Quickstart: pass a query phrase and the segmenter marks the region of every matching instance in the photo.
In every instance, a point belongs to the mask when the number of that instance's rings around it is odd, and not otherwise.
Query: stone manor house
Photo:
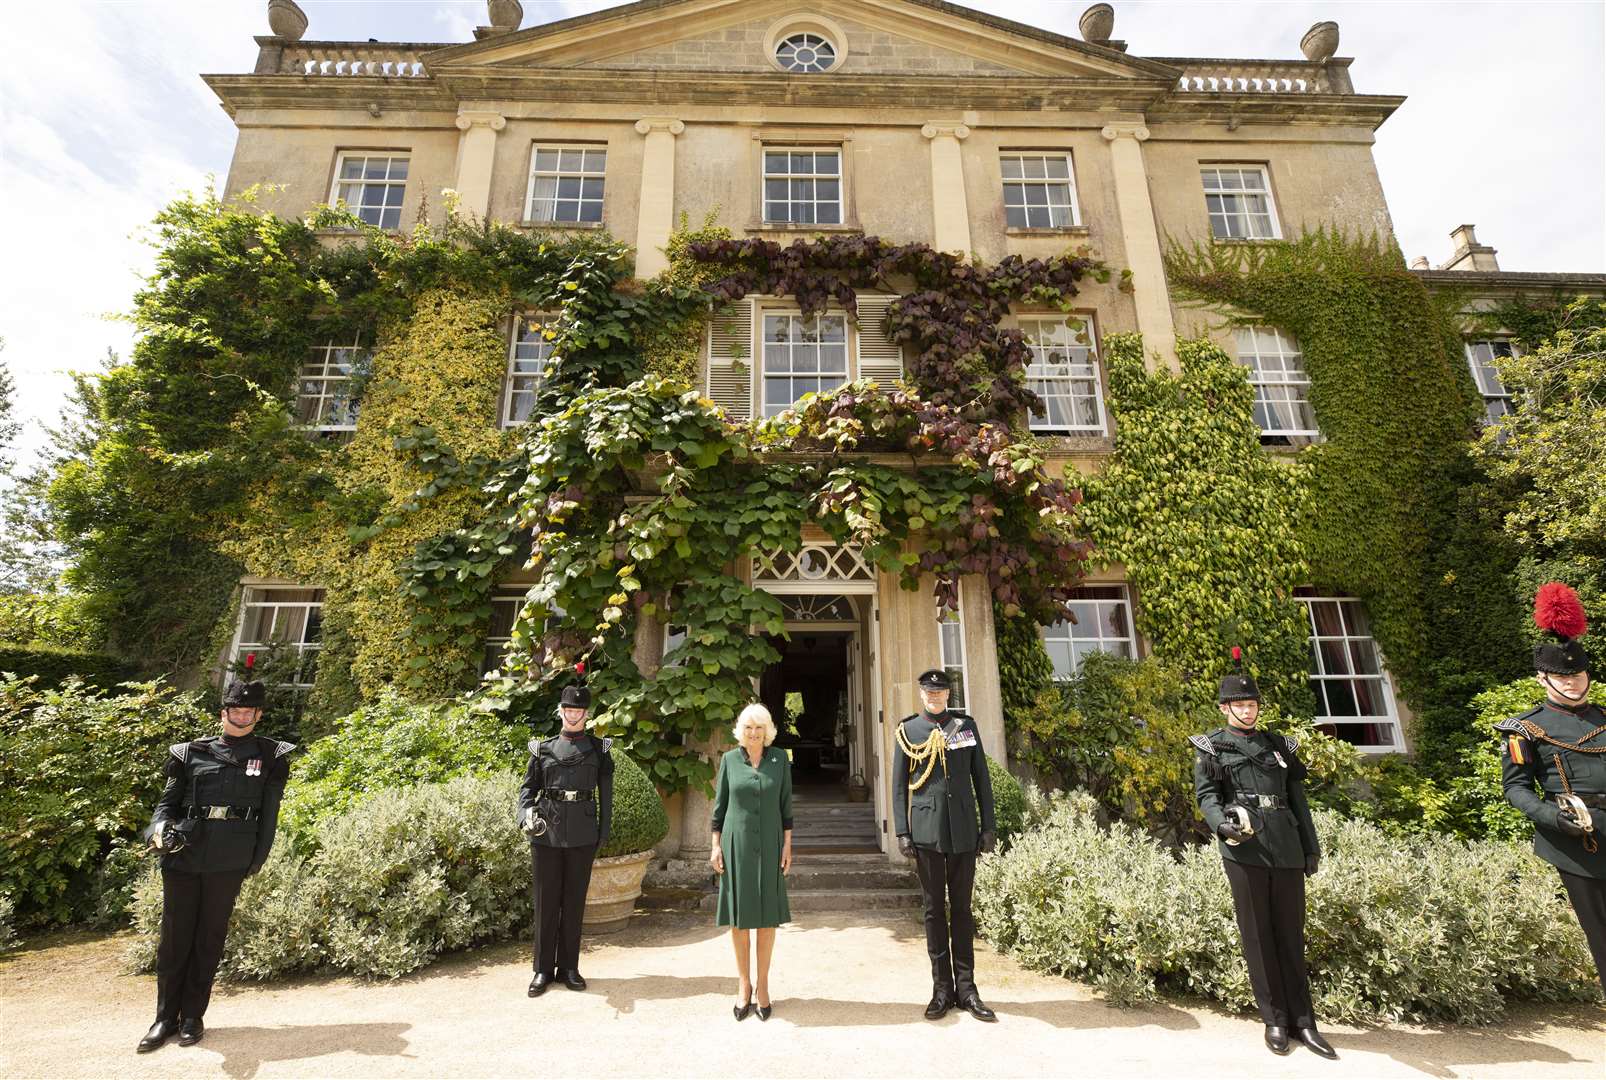
[[[601,229],[636,245],[640,277],[664,270],[663,246],[683,213],[697,223],[712,209],[736,234],[788,241],[796,235],[863,233],[996,259],[1047,256],[1082,246],[1131,276],[1130,289],[1088,283],[1073,314],[1022,309],[1013,314],[1037,358],[1028,374],[1047,407],[1030,421],[1062,462],[1093,470],[1112,447],[1099,344],[1111,332],[1135,330],[1170,364],[1176,336],[1211,333],[1251,371],[1266,445],[1291,448],[1319,439],[1298,342],[1270,327],[1215,331],[1208,316],[1173,303],[1161,266],[1164,239],[1254,243],[1322,225],[1389,235],[1392,222],[1371,152],[1376,133],[1404,98],[1356,91],[1331,22],[1310,28],[1299,60],[1139,56],[1114,37],[1109,5],[1090,7],[1076,39],[936,0],[646,0],[522,30],[519,4],[498,0],[473,42],[436,44],[302,40],[307,21],[290,0],[273,0],[254,72],[205,76],[239,131],[225,194],[272,184],[262,208],[293,217],[338,199],[377,227],[400,230],[443,213],[442,189],[456,190],[463,210],[533,231]],[[997,659],[985,581],[964,580],[958,614],[939,624],[928,592],[912,593],[818,534],[797,557],[760,558],[739,571],[784,600],[792,639],[759,690],[772,706],[797,693],[804,707],[795,760],[865,778],[879,848],[885,849],[892,722],[916,709],[915,674],[939,662],[953,671],[995,757],[1004,757]],[[875,327],[831,312],[806,320],[786,300],[754,297],[712,328],[706,348],[705,391],[738,418],[777,413],[806,392],[901,371],[900,352]],[[1405,749],[1407,725],[1358,600],[1307,594],[1321,725],[1370,752]],[[1092,650],[1144,654],[1142,602],[1114,566],[1081,588],[1077,622],[1042,629],[1056,672],[1068,676]],[[247,579],[232,655],[284,640],[316,659],[322,595],[315,582]],[[311,352],[295,392],[307,427],[335,432],[361,423],[343,391],[363,341],[329,341]],[[524,424],[543,367],[542,312],[509,312],[505,388],[493,425]],[[1599,292],[1606,276],[1501,275],[1493,251],[1460,226],[1452,259],[1427,277],[1472,282],[1490,298],[1533,278]],[[1507,406],[1488,359],[1508,344],[1497,338],[1467,342],[1468,365],[1493,414]],[[488,667],[499,655],[525,587],[508,581],[485,633]],[[686,796],[680,833],[686,850],[707,849],[707,812],[700,796]],[[668,630],[637,651],[661,657]]]

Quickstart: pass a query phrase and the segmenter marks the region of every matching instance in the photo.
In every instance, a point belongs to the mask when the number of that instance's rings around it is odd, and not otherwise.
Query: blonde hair
[[[777,730],[769,711],[762,703],[753,703],[745,707],[739,715],[733,728],[733,734],[737,742],[741,742],[743,729],[750,720],[760,720],[764,724],[766,732],[764,743],[766,747],[771,745],[777,736]]]

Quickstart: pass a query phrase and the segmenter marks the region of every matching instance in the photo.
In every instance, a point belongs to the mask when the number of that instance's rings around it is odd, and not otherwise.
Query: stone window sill
[[[862,226],[853,223],[843,224],[777,223],[759,222],[746,225],[743,231],[749,234],[776,233],[800,234],[825,233],[848,234],[864,233]]]
[[[1007,236],[1089,236],[1091,231],[1089,227],[1084,225],[1052,227],[1006,227],[1005,232]]]
[[[519,227],[532,230],[555,231],[580,231],[603,230],[606,226],[604,222],[562,222],[523,220],[517,223]]]
[[[1031,432],[1035,437],[1043,443],[1046,451],[1050,454],[1058,456],[1075,455],[1093,455],[1113,453],[1114,443],[1113,436],[1088,434],[1060,434],[1044,432]]]
[[[1221,246],[1244,246],[1248,247],[1259,246],[1269,246],[1284,243],[1283,238],[1228,238],[1212,237],[1212,243]]]
[[[313,231],[317,238],[355,238],[363,235],[369,230],[353,228],[320,228]],[[405,231],[399,228],[377,230],[385,235],[397,237],[405,235]]]

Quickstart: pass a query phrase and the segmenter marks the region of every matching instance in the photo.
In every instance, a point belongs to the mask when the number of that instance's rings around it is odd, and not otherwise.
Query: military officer
[[[1220,680],[1217,704],[1227,723],[1206,735],[1189,736],[1195,752],[1194,781],[1197,802],[1207,825],[1219,839],[1253,991],[1265,1028],[1265,1045],[1279,1056],[1291,1052],[1290,1033],[1322,1058],[1338,1057],[1315,1026],[1305,955],[1305,877],[1317,873],[1321,855],[1304,788],[1306,769],[1297,756],[1297,739],[1257,730],[1260,696],[1254,677],[1242,672],[1240,648],[1232,648],[1233,671]]]
[[[244,879],[262,868],[272,847],[293,744],[253,734],[264,705],[264,686],[250,678],[254,655],[247,657],[245,678],[230,681],[221,703],[222,734],[173,745],[165,761],[165,785],[146,835],[161,854],[163,909],[156,965],[158,1002],[156,1020],[136,1048],[141,1054],[157,1049],[176,1033],[180,1045],[192,1045],[203,1038],[206,1011],[235,901]]]
[[[977,851],[990,852],[995,844],[994,806],[989,773],[976,722],[968,715],[947,708],[952,686],[945,670],[932,669],[917,678],[924,710],[901,721],[896,730],[893,767],[893,819],[901,855],[915,860],[922,891],[927,948],[932,967],[933,995],[924,1017],[937,1020],[956,1004],[984,1022],[996,1021],[996,1014],[982,1002],[974,981],[974,926],[972,898]]]
[[[1562,583],[1545,584],[1536,597],[1535,621],[1552,636],[1534,649],[1534,666],[1547,700],[1530,711],[1494,725],[1502,737],[1502,767],[1505,798],[1535,823],[1534,852],[1556,867],[1588,941],[1602,984],[1606,989],[1606,852],[1602,852],[1601,837],[1606,831],[1606,712],[1586,700],[1590,685],[1589,658],[1578,640],[1588,628],[1578,595]]]
[[[530,839],[532,858],[532,891],[534,899],[534,976],[527,991],[530,997],[540,996],[557,980],[573,991],[585,990],[586,982],[577,970],[585,899],[596,852],[610,835],[614,764],[610,754],[611,740],[590,735],[585,724],[592,697],[585,685],[573,684],[563,690],[560,707],[561,731],[548,739],[532,739],[526,776],[518,796],[518,821]]]

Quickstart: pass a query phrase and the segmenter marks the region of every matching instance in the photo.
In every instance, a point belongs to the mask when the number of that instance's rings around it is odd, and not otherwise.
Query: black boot
[[[528,988],[528,996],[533,998],[543,995],[554,980],[547,972],[536,972]]]
[[[180,1029],[176,1020],[157,1019],[137,1045],[137,1053],[148,1053],[160,1047]]]
[[[996,1014],[982,1002],[977,991],[973,989],[966,993],[959,1003],[960,1007],[978,1019],[987,1022],[995,1022],[997,1018]]]
[[[1288,1032],[1286,1028],[1278,1025],[1266,1025],[1264,1038],[1267,1046],[1274,1054],[1285,1055],[1292,1051]]]
[[[1337,1053],[1325,1040],[1314,1026],[1297,1028],[1297,1038],[1313,1052],[1327,1059],[1337,1059]]]
[[[935,989],[932,998],[925,1010],[924,1017],[929,1020],[940,1020],[954,1004],[954,994],[946,988],[939,987]]]
[[[182,1046],[189,1046],[201,1041],[204,1034],[204,1022],[199,1018],[185,1018],[180,1021],[178,1044]]]
[[[580,974],[577,969],[559,971],[559,979],[570,991],[584,991],[587,987],[586,981]]]

